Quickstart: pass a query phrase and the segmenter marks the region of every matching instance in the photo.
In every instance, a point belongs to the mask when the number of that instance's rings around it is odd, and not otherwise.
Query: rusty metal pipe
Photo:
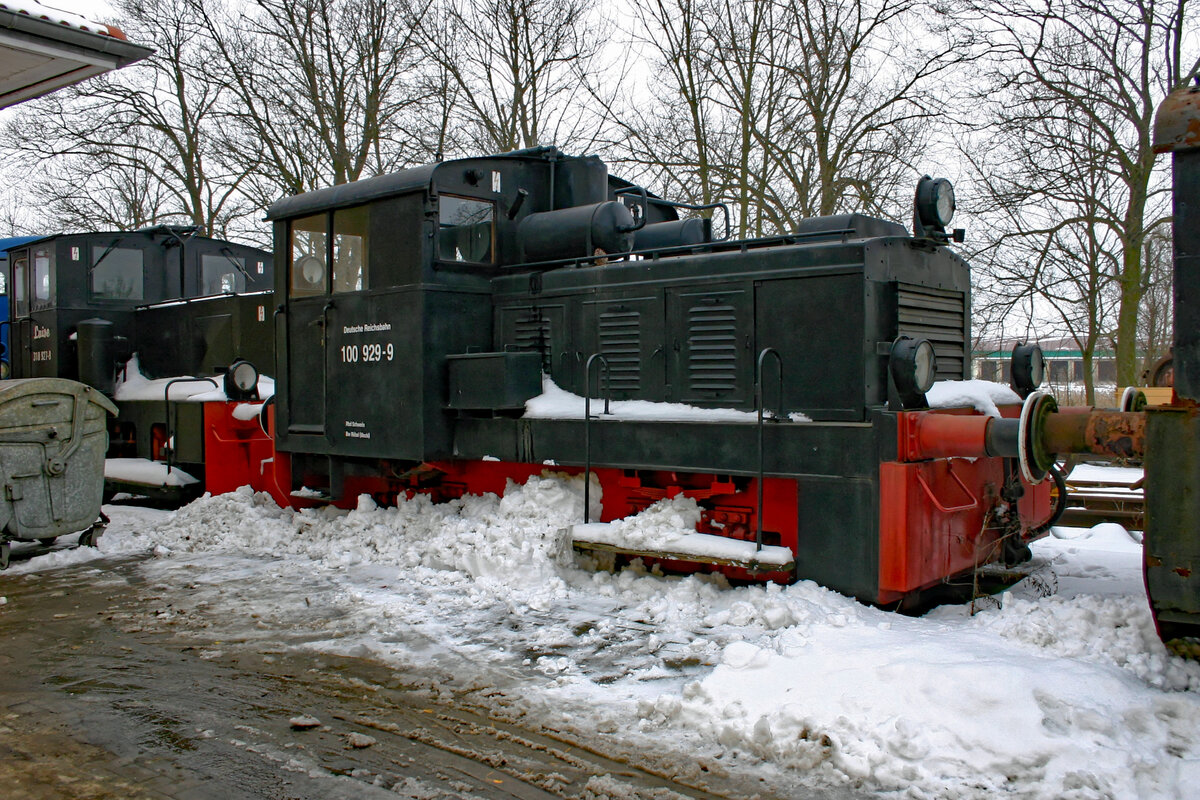
[[[1146,416],[1144,412],[1126,412],[1093,410],[1089,413],[1052,413],[1047,416],[1040,431],[1034,432],[1045,452],[1059,454],[1086,453],[1121,458],[1141,458],[1145,453],[1146,427]]]

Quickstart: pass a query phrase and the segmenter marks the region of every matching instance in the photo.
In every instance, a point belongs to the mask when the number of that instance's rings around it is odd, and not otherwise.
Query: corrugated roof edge
[[[34,16],[12,2],[0,2],[0,28],[5,28],[27,37],[37,37],[86,52],[106,54],[114,58],[118,66],[123,67],[141,60],[153,54],[153,49],[129,42],[119,28],[92,23],[93,31],[86,25],[76,26],[65,20],[54,21],[54,16]]]
[[[119,28],[90,20],[81,15],[42,5],[34,0],[2,0],[0,4],[0,10],[6,11],[45,21],[101,36],[110,36],[123,40],[127,38]]]

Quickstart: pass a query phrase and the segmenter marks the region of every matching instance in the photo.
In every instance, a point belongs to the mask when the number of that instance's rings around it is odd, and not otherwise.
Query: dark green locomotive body
[[[281,200],[271,207],[277,257],[276,295],[280,299],[276,447],[291,458],[291,486],[318,490],[336,502],[351,503],[359,490],[387,499],[410,487],[443,484],[447,493],[484,490],[464,464],[555,465],[574,469],[591,464],[636,492],[605,487],[605,518],[631,513],[672,479],[684,487],[727,485],[743,496],[761,472],[775,496],[775,539],[794,551],[794,577],[806,577],[873,602],[897,599],[909,591],[881,585],[881,463],[897,460],[897,395],[888,373],[891,344],[904,335],[933,343],[938,379],[961,380],[969,377],[969,266],[939,240],[913,237],[897,224],[853,214],[812,219],[791,235],[748,241],[712,241],[710,220],[699,226],[680,219],[681,208],[608,175],[598,158],[570,158],[549,147],[496,157],[446,162]],[[634,419],[541,418],[523,411],[550,384],[572,394],[661,404],[662,414]],[[772,417],[758,446],[756,375],[762,371],[762,404]],[[1004,481],[999,465],[981,481]],[[610,495],[634,505],[623,509],[610,504]],[[670,409],[691,408],[685,421]],[[979,529],[984,508],[969,523]]]

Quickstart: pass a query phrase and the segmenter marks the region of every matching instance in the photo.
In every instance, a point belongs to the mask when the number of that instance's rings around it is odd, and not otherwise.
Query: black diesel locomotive
[[[136,231],[55,235],[24,243],[9,250],[9,285],[11,289],[11,367],[13,377],[59,377],[80,381],[112,396],[119,378],[128,378],[126,362],[136,353],[141,374],[150,379],[196,377],[175,389],[224,389],[235,397],[250,397],[258,377],[253,365],[268,369],[274,362],[272,254],[258,249],[196,235],[193,227],[162,226]],[[139,395],[118,399],[119,415],[110,424],[108,457],[167,462],[197,479],[197,483],[183,485],[174,480],[168,494],[197,492],[205,487],[205,408],[203,403],[167,401],[165,390],[145,385]],[[116,474],[107,481],[109,491],[126,490],[146,495],[164,487],[151,475],[141,481],[136,468],[132,477]],[[224,380],[234,365],[244,390]]]
[[[947,246],[953,201],[949,182],[924,179],[918,193],[917,236],[891,222],[850,214],[809,220],[791,235],[744,241],[716,241],[706,211],[660,199],[609,174],[602,161],[545,148],[446,162],[283,199],[271,207],[278,269],[276,448],[291,459],[280,485],[317,490],[335,503],[352,504],[361,492],[387,503],[401,493],[425,491],[442,498],[503,488],[555,464],[569,471],[590,470],[602,483],[602,521],[625,517],[664,497],[694,496],[704,512],[697,532],[738,546],[635,551],[593,535],[598,526],[576,528],[574,544],[726,571],[735,577],[813,580],[870,602],[904,604],[984,563],[1028,557],[1027,541],[1045,531],[1052,513],[1049,488],[1022,480],[1015,458],[990,457],[1002,446],[955,422],[987,422],[973,410],[928,411],[924,393],[935,379],[969,378],[969,269]],[[544,392],[543,376],[575,395],[659,402],[662,413],[630,419],[594,411],[542,419],[523,412],[527,401]],[[1020,404],[1003,409],[1014,456]],[[969,458],[946,458],[945,437],[966,441]],[[693,412],[681,420],[678,407],[741,410],[741,417]]]

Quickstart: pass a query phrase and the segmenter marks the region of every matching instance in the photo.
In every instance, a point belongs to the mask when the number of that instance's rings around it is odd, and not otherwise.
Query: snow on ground
[[[1144,471],[1137,467],[1123,467],[1082,463],[1074,466],[1067,476],[1070,482],[1082,482],[1101,483],[1107,485],[1132,485],[1140,482],[1144,476]]]
[[[673,767],[744,772],[748,785],[782,797],[823,786],[904,798],[1179,798],[1200,782],[1200,665],[1171,656],[1157,640],[1141,586],[1140,545],[1119,526],[1059,530],[1035,546],[1034,576],[972,615],[966,606],[947,606],[915,619],[867,607],[813,584],[732,588],[718,578],[666,578],[632,568],[616,574],[590,569],[570,552],[564,531],[582,517],[582,481],[548,474],[496,496],[472,497],[436,506],[421,497],[384,510],[364,498],[356,510],[284,510],[249,490],[199,500],[173,514],[111,505],[112,524],[97,551],[58,551],[12,564],[11,572],[28,572],[105,555],[151,551],[143,567],[149,580],[180,588],[161,615],[186,621],[213,641],[280,642],[284,630],[303,632],[307,647],[376,658],[431,675],[438,685],[491,688],[509,710],[649,758],[667,749],[688,754]],[[652,528],[680,511],[659,508],[642,523]]]

